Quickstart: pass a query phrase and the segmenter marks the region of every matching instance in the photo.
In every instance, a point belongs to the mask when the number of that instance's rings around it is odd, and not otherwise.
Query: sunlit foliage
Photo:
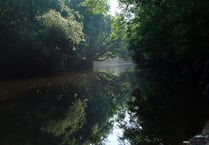
[[[1,30],[0,39],[0,63],[2,67],[1,74],[8,74],[18,75],[18,73],[22,75],[30,73],[32,74],[47,73],[56,72],[60,71],[64,69],[67,61],[71,61],[71,58],[74,54],[73,50],[83,39],[82,24],[76,21],[77,14],[73,12],[70,8],[65,5],[63,1],[54,0],[52,1],[17,1],[1,1],[0,4],[0,26]],[[15,73],[13,72],[15,69]]]
[[[1,75],[26,75],[31,74],[35,75],[61,72],[66,71],[71,71],[77,69],[87,69],[92,68],[93,61],[100,60],[104,60],[110,57],[114,57],[121,52],[118,50],[124,46],[120,37],[115,37],[115,35],[121,35],[113,33],[115,28],[112,27],[113,19],[107,12],[108,10],[108,5],[106,0],[81,0],[77,1],[73,0],[49,0],[43,1],[39,0],[35,1],[33,0],[29,1],[23,0],[19,1],[15,0],[11,1],[3,1],[0,2],[0,26],[1,30],[0,37],[0,64],[2,67]]]
[[[122,37],[123,37],[122,33],[118,34],[116,34],[116,28],[113,23],[115,23],[115,21],[113,17],[103,11],[107,12],[108,9],[106,0],[102,0],[100,1],[94,0],[78,1],[72,0],[69,4],[70,8],[75,8],[83,17],[83,23],[84,29],[83,29],[85,36],[85,42],[80,44],[78,50],[79,51],[78,56],[82,60],[80,64],[83,66],[87,67],[92,65],[92,62],[97,60],[101,61],[115,56],[121,54],[123,54],[119,52],[125,47]],[[119,35],[116,37],[114,36]]]
[[[107,13],[106,9],[107,5],[107,1],[105,0],[86,0],[82,2],[81,1],[80,5],[83,6],[87,7],[87,12],[90,14],[105,14]]]

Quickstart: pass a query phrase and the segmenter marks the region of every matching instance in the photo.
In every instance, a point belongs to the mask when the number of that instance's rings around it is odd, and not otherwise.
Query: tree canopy
[[[183,141],[179,136],[183,131],[183,137],[191,128],[191,126],[196,126],[200,128],[197,124],[201,121],[198,115],[202,116],[205,122],[209,118],[204,116],[208,116],[208,111],[198,111],[198,109],[203,110],[208,110],[206,109],[201,109],[208,106],[209,90],[209,79],[208,75],[209,71],[209,28],[208,30],[209,18],[208,16],[209,12],[209,1],[205,0],[195,1],[197,0],[120,0],[127,14],[133,15],[133,18],[123,21],[127,26],[126,36],[128,43],[128,47],[132,54],[134,60],[138,66],[139,70],[142,70],[139,77],[140,89],[132,92],[136,100],[130,103],[130,109],[135,112],[142,125],[142,131],[128,130],[126,134],[134,144],[145,144],[149,145],[158,144],[177,144]],[[192,118],[193,122],[184,122],[185,112],[187,112],[187,118]],[[175,125],[175,129],[180,129],[179,131],[175,131],[178,135],[173,132],[168,131],[173,130]],[[191,136],[195,134],[195,133],[191,131]],[[151,83],[145,79],[152,80]],[[194,121],[196,117],[199,121]],[[192,112],[191,116],[188,112]],[[165,123],[169,120],[169,124]],[[173,117],[175,113],[177,116]]]
[[[65,71],[71,71],[75,69],[86,68],[92,67],[93,61],[99,60],[103,60],[116,55],[116,51],[122,46],[122,39],[117,39],[112,37],[113,31],[112,23],[114,18],[107,13],[108,9],[108,5],[106,0],[101,0],[97,1],[91,0],[82,0],[78,1],[74,0],[63,0],[29,1],[23,0],[19,1],[15,0],[11,1],[2,0],[0,3],[0,63],[2,70],[1,74],[8,75],[23,74],[31,74],[54,73]]]
[[[122,0],[120,1],[126,5],[132,5],[132,8],[130,12],[134,13],[134,18],[128,22],[128,30],[127,32],[129,44],[129,49],[134,52],[133,58],[138,64],[142,64],[146,62],[154,62],[174,63],[179,64],[190,67],[195,63],[199,63],[206,62],[208,59],[209,53],[208,49],[209,45],[208,41],[209,35],[208,27],[209,20],[207,16],[209,12],[207,8],[209,4],[207,0],[196,1],[194,0],[173,0],[169,1],[165,0],[153,0],[149,1],[141,0]]]

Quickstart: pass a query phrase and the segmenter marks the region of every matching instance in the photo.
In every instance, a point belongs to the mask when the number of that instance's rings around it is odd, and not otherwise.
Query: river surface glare
[[[134,73],[134,68],[132,63],[125,63],[103,64],[96,63],[93,70],[81,72],[60,74],[55,76],[25,79],[7,80],[0,81],[0,114],[1,118],[0,123],[0,144],[3,145],[84,145],[88,144],[119,145],[128,145],[131,143],[128,140],[124,138],[124,127],[132,126],[129,122],[131,113],[128,109],[127,103],[130,99],[135,80]]]

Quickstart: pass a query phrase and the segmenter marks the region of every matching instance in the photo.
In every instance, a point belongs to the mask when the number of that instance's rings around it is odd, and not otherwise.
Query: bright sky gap
[[[109,14],[110,13],[113,17],[114,16],[118,13],[120,12],[119,4],[118,0],[109,0],[110,10]]]

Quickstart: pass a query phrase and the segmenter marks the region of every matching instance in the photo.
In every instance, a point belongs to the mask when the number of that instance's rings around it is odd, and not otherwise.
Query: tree
[[[57,72],[63,70],[67,62],[74,60],[70,59],[75,55],[74,49],[83,39],[82,24],[75,20],[79,15],[72,10],[61,0],[49,0],[43,1],[39,0],[35,1],[31,0],[29,1],[25,0],[17,1],[4,1],[4,0],[0,2],[0,26],[1,30],[0,37],[0,53],[0,63],[2,67],[1,74],[8,75],[17,75],[46,73]]]
[[[158,144],[162,143],[169,144],[182,141],[178,135],[188,128],[188,132],[194,135],[190,127],[197,125],[199,122],[195,121],[188,125],[188,121],[184,122],[185,112],[197,112],[196,116],[203,116],[207,114],[207,112],[201,113],[197,109],[204,110],[200,107],[206,107],[205,101],[209,99],[208,88],[209,80],[207,76],[209,68],[208,61],[209,63],[209,44],[207,40],[209,39],[209,29],[206,27],[209,23],[209,18],[205,16],[208,12],[209,1],[205,0],[198,1],[192,0],[122,0],[120,1],[127,5],[133,5],[134,18],[127,23],[127,35],[130,50],[133,51],[133,58],[138,65],[138,67],[143,69],[148,67],[154,75],[150,75],[144,71],[142,76],[138,77],[142,79],[143,77],[156,80],[149,82],[145,80],[141,80],[142,95],[135,95],[136,99],[130,108],[137,112],[139,120],[141,119],[144,131],[135,138],[135,134],[129,134],[132,130],[128,132],[129,137],[134,136],[133,142],[142,140],[141,144]],[[172,131],[174,126],[179,126],[175,129],[185,129],[182,131],[174,131],[179,133],[178,134],[168,133],[167,129]],[[190,116],[186,113],[188,118],[194,118],[194,113]],[[200,89],[199,84],[202,85],[204,89]],[[139,109],[138,110],[134,110],[135,106]],[[167,119],[170,122],[166,125]],[[203,117],[204,122],[207,118]],[[187,133],[184,133],[180,136],[183,136]],[[175,118],[172,114],[176,114]],[[176,137],[175,141],[172,140]]]
[[[49,0],[43,1],[39,0],[35,1],[35,0],[8,1],[2,0],[0,3],[0,26],[1,30],[0,37],[1,42],[0,43],[0,64],[2,67],[2,74],[6,75],[54,73],[68,70],[84,68],[91,68],[93,61],[100,60],[104,60],[110,57],[115,57],[119,53],[121,54],[125,52],[125,46],[123,42],[125,33],[117,28],[120,25],[115,25],[114,18],[107,14],[108,6],[106,0],[82,0],[78,1],[72,0]]]
[[[197,57],[202,57],[206,59],[208,45],[205,40],[208,36],[208,30],[205,29],[205,25],[208,23],[208,19],[202,19],[205,15],[206,11],[205,6],[209,3],[205,1],[197,2],[192,0],[174,1],[164,1],[154,0],[148,2],[142,1],[138,3],[138,8],[136,11],[136,17],[133,23],[138,22],[138,26],[135,29],[140,37],[138,37],[136,45],[140,46],[138,50],[135,46],[130,46],[136,53],[135,57],[143,55],[144,57],[152,59],[160,59],[174,61],[186,62],[191,64],[196,59],[201,59]],[[133,36],[133,40],[134,38],[137,36]],[[202,49],[198,49],[199,46]]]
[[[39,49],[44,57],[49,64],[48,65],[52,64],[53,66],[52,67],[59,70],[55,70],[55,72],[59,71],[64,69],[67,61],[74,61],[71,58],[74,52],[74,47],[80,43],[83,40],[82,25],[76,21],[74,19],[73,15],[69,16],[65,18],[58,12],[53,10],[50,10],[50,11],[42,15],[37,17],[38,22],[40,23],[41,29],[40,28],[37,35],[36,48]]]
[[[83,20],[84,28],[83,30],[85,34],[85,42],[80,45],[78,49],[79,53],[78,52],[78,57],[82,59],[81,60],[80,65],[83,66],[88,67],[92,67],[92,62],[95,61],[101,61],[106,59],[110,57],[115,57],[121,48],[123,48],[123,38],[122,40],[123,35],[119,35],[122,37],[115,36],[119,34],[116,30],[116,26],[114,21],[115,21],[113,17],[107,14],[108,7],[107,2],[108,1],[100,0],[102,1],[89,0],[76,2],[72,0],[69,5],[72,7],[76,7],[75,10],[79,11],[79,13],[83,16]]]
[[[105,0],[86,0],[80,3],[81,6],[87,7],[87,13],[92,14],[106,14],[107,10],[107,1]]]

